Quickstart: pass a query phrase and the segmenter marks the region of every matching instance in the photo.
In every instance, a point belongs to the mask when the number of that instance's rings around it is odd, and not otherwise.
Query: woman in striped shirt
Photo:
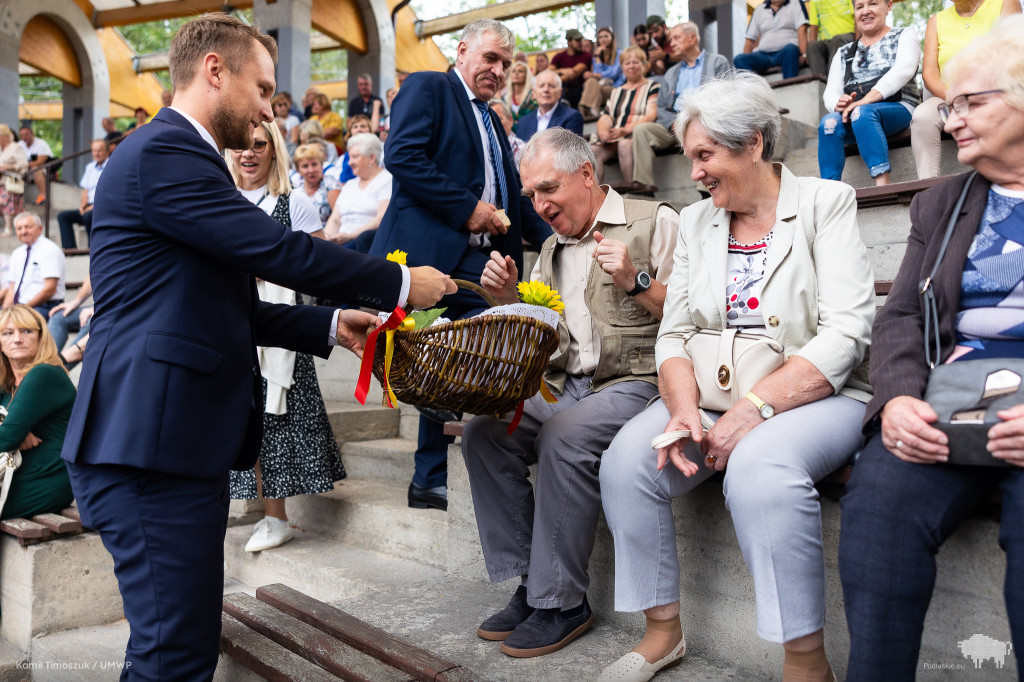
[[[621,86],[613,90],[597,123],[597,140],[591,139],[591,147],[597,160],[597,175],[599,182],[603,182],[605,163],[617,156],[623,178],[633,178],[632,131],[637,124],[657,120],[657,102],[660,86],[644,76],[648,66],[647,55],[642,48],[631,46],[622,51],[619,61],[627,81]]]

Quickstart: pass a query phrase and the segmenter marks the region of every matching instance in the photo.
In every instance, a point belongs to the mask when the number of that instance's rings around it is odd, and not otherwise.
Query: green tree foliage
[[[894,4],[892,12],[893,26],[914,26],[918,32],[923,44],[926,25],[929,18],[943,8],[943,0],[903,0]]]

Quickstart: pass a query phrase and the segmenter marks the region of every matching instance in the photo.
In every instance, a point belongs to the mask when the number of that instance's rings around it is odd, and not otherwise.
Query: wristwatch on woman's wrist
[[[758,410],[759,413],[762,418],[767,420],[775,415],[774,407],[764,401],[752,392],[750,392],[744,397],[753,403]]]

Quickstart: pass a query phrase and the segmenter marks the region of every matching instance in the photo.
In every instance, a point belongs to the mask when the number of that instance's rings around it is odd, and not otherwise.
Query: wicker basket
[[[551,355],[558,348],[558,332],[543,322],[526,316],[497,315],[458,320],[408,332],[395,333],[389,381],[391,388],[401,402],[415,406],[467,412],[473,414],[502,414],[514,410],[518,403],[537,394]],[[376,345],[372,372],[385,387],[384,361],[385,345],[381,339]],[[496,301],[480,286],[463,280],[455,280],[459,287],[476,291],[493,308]]]

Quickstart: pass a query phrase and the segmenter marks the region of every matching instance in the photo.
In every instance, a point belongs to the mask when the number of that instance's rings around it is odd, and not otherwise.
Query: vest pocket
[[[621,339],[622,347],[622,357],[621,366],[628,369],[631,375],[651,375],[656,373],[655,348],[656,336],[640,335],[623,335]]]

